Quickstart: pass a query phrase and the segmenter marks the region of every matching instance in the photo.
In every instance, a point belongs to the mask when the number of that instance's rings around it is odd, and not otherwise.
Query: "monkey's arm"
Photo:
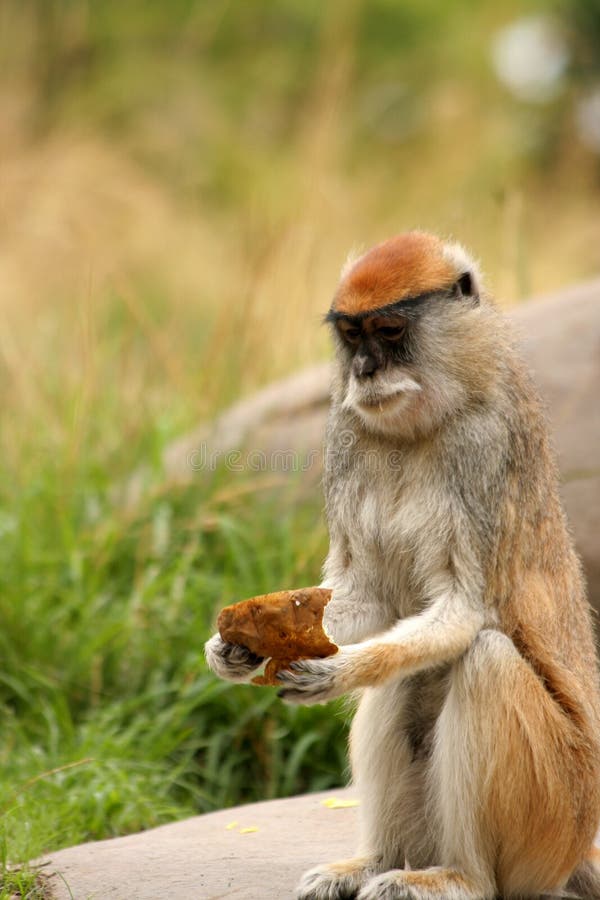
[[[333,596],[325,608],[323,619],[323,627],[330,639],[339,646],[357,643],[383,631],[393,618],[388,610],[376,601],[366,585],[354,586],[343,580],[324,580],[319,586],[333,590]]]
[[[343,537],[332,531],[330,548],[323,569],[323,580],[319,587],[333,590],[333,594],[324,611],[323,626],[330,639],[340,646],[359,642],[385,630],[395,618],[391,608],[382,603],[377,595],[375,587],[366,576],[365,568],[349,564],[347,547]]]
[[[325,702],[349,691],[361,688],[378,686],[392,679],[406,676],[457,659],[470,645],[485,623],[484,609],[474,601],[453,590],[439,596],[421,613],[398,622],[386,632],[363,642],[342,646],[337,654],[326,659],[302,660],[292,664],[290,669],[278,673],[282,688],[279,695],[286,701],[307,704]]]

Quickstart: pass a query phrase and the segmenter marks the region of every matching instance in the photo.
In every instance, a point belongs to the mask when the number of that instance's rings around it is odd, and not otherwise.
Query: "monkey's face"
[[[400,412],[413,402],[421,387],[411,364],[413,357],[412,336],[408,318],[393,310],[363,317],[339,316],[334,323],[346,372],[346,394],[343,404],[355,411],[366,424],[378,430],[378,424],[395,419]]]
[[[469,331],[469,318],[475,313],[471,304],[466,302],[457,290],[450,289],[377,309],[371,312],[354,315],[332,312],[328,317],[334,329],[342,375],[342,405],[354,412],[369,431],[390,435],[409,437],[427,433],[446,415],[464,402],[468,392],[465,344]]]
[[[341,376],[334,400],[354,413],[367,430],[409,440],[429,432],[445,418],[464,406],[468,399],[479,402],[493,379],[493,326],[485,324],[487,302],[480,303],[479,275],[475,264],[458,244],[445,244],[437,238],[422,232],[407,232],[381,243],[345,267],[326,320],[332,325],[337,342]]]

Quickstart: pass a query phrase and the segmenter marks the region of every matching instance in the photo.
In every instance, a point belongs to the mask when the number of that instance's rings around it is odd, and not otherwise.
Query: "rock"
[[[329,394],[330,363],[321,363],[269,385],[248,398],[242,400],[225,411],[211,424],[201,426],[194,432],[173,443],[166,451],[163,462],[167,476],[189,478],[195,466],[203,464],[203,446],[215,459],[234,450],[250,448],[268,452],[287,449],[300,450],[319,448],[321,440],[324,420]]]
[[[293,889],[303,871],[317,864],[353,855],[356,842],[357,810],[353,808],[330,809],[321,802],[331,797],[349,799],[356,795],[350,790],[338,790],[292,798],[252,804],[199,816],[137,834],[61,850],[46,859],[53,900],[220,900],[225,897],[240,900],[283,900],[291,897]]]
[[[330,363],[320,363],[271,384],[228,408],[212,422],[202,424],[196,429],[173,442],[164,453],[162,462],[165,478],[172,483],[185,484],[222,463],[233,471],[297,471],[308,459],[307,469],[314,469],[320,462],[320,449],[329,393]],[[142,492],[148,473],[142,468],[134,474],[125,486],[124,497],[127,506],[136,505]]]
[[[590,597],[600,611],[600,408],[600,279],[521,305],[510,314],[547,405],[562,476],[564,501],[589,583]],[[203,426],[171,445],[164,457],[164,470],[168,479],[178,482],[190,481],[219,460],[236,468],[313,473],[308,483],[314,484],[322,461],[321,444],[328,402],[330,366],[323,362],[273,384],[228,409],[213,424]],[[129,500],[138,495],[144,477],[139,473],[129,485]]]
[[[590,598],[596,610],[600,609],[600,280],[595,280],[520,307],[512,315],[522,340],[524,350],[545,400],[560,467],[564,503],[586,574]]]

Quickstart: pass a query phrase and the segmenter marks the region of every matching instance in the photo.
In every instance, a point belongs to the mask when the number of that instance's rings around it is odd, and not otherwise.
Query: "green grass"
[[[48,900],[51,896],[46,888],[43,870],[39,870],[34,867],[19,867],[11,869],[3,865],[0,868],[0,900],[13,900],[17,897],[27,900]]]
[[[65,845],[130,832],[227,805],[337,785],[344,778],[345,726],[340,710],[285,708],[271,690],[225,684],[208,673],[202,655],[203,642],[212,633],[215,612],[228,602],[277,587],[317,582],[326,540],[319,499],[293,484],[277,491],[239,474],[240,484],[232,483],[232,474],[218,472],[196,487],[163,492],[142,502],[134,516],[113,505],[107,480],[89,475],[67,489],[58,475],[3,490],[0,589],[3,623],[0,635],[0,696],[3,738],[0,756],[0,843],[6,860],[19,861]]]

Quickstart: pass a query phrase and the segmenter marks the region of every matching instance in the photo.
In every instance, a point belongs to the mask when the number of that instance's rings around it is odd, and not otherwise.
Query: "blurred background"
[[[0,764],[0,858],[24,858],[65,844],[130,831],[227,804],[340,784],[344,778],[345,717],[342,708],[286,710],[268,693],[219,684],[204,669],[201,650],[220,605],[258,592],[316,582],[327,541],[319,490],[250,473],[211,472],[185,488],[164,479],[160,460],[169,443],[241,396],[328,353],[327,334],[319,325],[346,254],[407,228],[423,227],[462,240],[480,257],[491,288],[504,307],[598,273],[600,262],[600,0],[329,0],[128,0],[3,0],[0,4],[0,605],[0,700],[4,717]],[[149,470],[147,485],[134,509],[115,503],[115,487],[143,463]]]

